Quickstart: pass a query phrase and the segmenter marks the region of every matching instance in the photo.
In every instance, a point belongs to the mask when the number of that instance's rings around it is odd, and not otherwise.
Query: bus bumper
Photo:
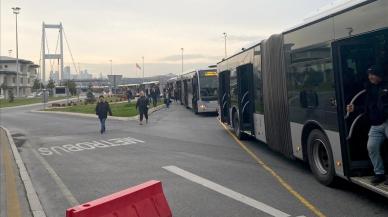
[[[218,106],[219,106],[217,101],[198,101],[198,113],[217,112],[218,110]]]

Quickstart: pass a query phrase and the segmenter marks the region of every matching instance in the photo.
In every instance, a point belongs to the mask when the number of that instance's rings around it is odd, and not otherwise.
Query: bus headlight
[[[205,110],[206,109],[206,105],[203,105],[203,104],[199,106],[201,108],[199,109]]]

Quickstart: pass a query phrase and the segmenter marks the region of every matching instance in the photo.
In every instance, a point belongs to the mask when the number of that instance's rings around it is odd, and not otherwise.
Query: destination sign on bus
[[[217,72],[215,71],[208,71],[204,73],[204,76],[217,76]]]

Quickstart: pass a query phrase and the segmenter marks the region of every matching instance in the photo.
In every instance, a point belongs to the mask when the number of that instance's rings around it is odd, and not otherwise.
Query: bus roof
[[[304,22],[282,32],[282,34],[286,34],[297,30],[313,24],[329,18],[346,12],[355,8],[361,7],[362,6],[379,0],[339,0],[328,6],[326,6],[318,10],[318,13],[305,19]],[[229,57],[225,59],[222,59],[222,61],[218,62],[218,64],[230,59],[255,47],[261,44],[261,42],[259,42]]]
[[[128,87],[137,86],[141,84],[123,84],[121,85],[117,85],[120,87]]]
[[[376,1],[379,1],[377,0],[338,0],[329,5],[323,7],[319,9],[318,10],[315,14],[308,17],[301,23],[291,28],[290,28],[283,32],[283,34],[294,31],[313,24],[337,15],[344,13],[348,11]]]
[[[144,85],[151,84],[159,84],[159,81],[151,81],[149,82],[145,82],[141,83]]]

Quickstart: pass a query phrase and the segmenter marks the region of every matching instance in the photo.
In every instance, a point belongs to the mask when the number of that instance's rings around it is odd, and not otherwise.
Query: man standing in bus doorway
[[[143,90],[142,92],[141,90],[139,99],[137,101],[136,106],[136,110],[137,108],[139,113],[140,119],[140,120],[139,124],[142,125],[143,117],[144,116],[146,120],[146,125],[148,122],[148,109],[149,101],[147,97],[146,98]]]
[[[106,129],[105,124],[107,117],[108,112],[111,117],[112,115],[112,113],[108,102],[105,100],[103,95],[102,95],[100,96],[99,97],[99,103],[98,101],[95,111],[96,109],[96,116],[97,114],[100,121],[101,126],[100,131],[101,134],[105,133]]]
[[[368,136],[369,136],[367,144],[368,153],[374,168],[375,176],[371,179],[371,183],[376,185],[386,180],[384,167],[384,163],[381,154],[381,146],[386,138],[388,138],[388,90],[383,84],[384,73],[382,68],[377,66],[373,66],[368,69],[368,76],[369,82],[366,88],[366,94],[365,107],[360,109],[364,111],[368,118],[371,125]],[[352,112],[359,109],[352,104],[347,106],[347,112]],[[388,181],[384,183],[388,185]]]

